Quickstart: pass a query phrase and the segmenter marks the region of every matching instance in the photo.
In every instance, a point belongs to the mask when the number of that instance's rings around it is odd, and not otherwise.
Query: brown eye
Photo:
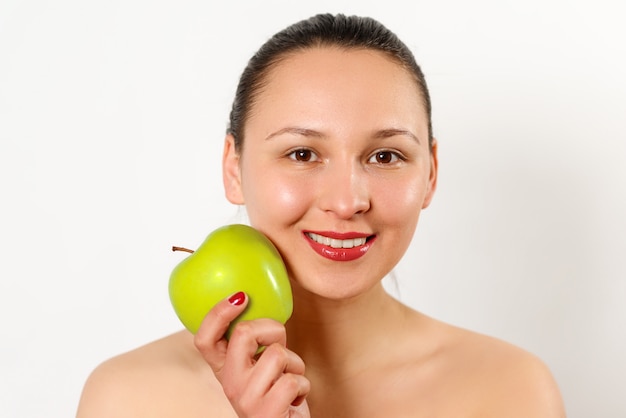
[[[396,153],[389,151],[378,151],[370,157],[370,162],[383,165],[397,162],[400,158]]]
[[[289,154],[289,158],[299,162],[309,162],[314,161],[318,158],[316,156],[311,150],[303,148],[304,149],[298,149],[293,151]]]
[[[392,158],[392,157],[391,153],[387,152],[379,152],[376,154],[376,158],[377,162],[382,163],[387,163],[391,162]]]

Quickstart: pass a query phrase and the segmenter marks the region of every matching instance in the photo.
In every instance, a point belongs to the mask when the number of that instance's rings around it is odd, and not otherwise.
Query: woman
[[[224,147],[223,176],[226,195],[230,202],[246,206],[251,225],[268,235],[285,259],[293,289],[294,313],[285,326],[267,319],[239,323],[228,342],[222,337],[230,322],[242,312],[248,302],[246,294],[236,293],[210,311],[196,335],[183,331],[105,362],[88,378],[79,408],[78,417],[415,417],[561,417],[565,416],[558,389],[545,365],[532,355],[502,341],[444,324],[406,306],[387,294],[380,283],[403,256],[413,236],[421,210],[429,205],[437,184],[437,144],[432,134],[430,100],[424,77],[408,48],[381,24],[368,18],[319,15],[291,26],[270,39],[250,61],[239,83]],[[267,347],[257,356],[259,345]]]

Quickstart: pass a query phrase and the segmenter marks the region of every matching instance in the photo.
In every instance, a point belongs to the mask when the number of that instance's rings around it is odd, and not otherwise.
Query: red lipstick
[[[375,241],[376,236],[355,232],[341,233],[329,231],[311,232],[313,231],[305,231],[304,236],[307,241],[314,251],[325,258],[335,261],[353,261],[363,256],[371,247]]]

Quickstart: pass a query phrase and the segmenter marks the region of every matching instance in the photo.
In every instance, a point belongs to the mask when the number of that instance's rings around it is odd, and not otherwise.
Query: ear
[[[244,201],[241,184],[240,156],[235,147],[235,138],[230,134],[225,137],[222,164],[223,183],[226,197],[232,203],[238,205],[243,205]]]
[[[428,182],[427,190],[422,207],[422,209],[427,208],[432,200],[437,185],[438,169],[437,146],[437,142],[435,138],[433,138],[431,149],[430,162],[430,174]]]

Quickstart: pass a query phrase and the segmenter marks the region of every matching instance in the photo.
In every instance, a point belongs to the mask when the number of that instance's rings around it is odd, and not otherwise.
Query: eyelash
[[[382,165],[388,165],[396,163],[407,160],[400,152],[389,150],[382,150],[378,150],[368,157],[367,161],[375,164]],[[308,162],[316,162],[319,158],[315,152],[307,148],[298,148],[288,152],[287,157],[297,162],[305,163]],[[391,161],[388,162],[372,161],[372,159],[376,159],[383,154],[391,156]],[[304,153],[305,159],[301,159],[298,155],[303,156]]]

